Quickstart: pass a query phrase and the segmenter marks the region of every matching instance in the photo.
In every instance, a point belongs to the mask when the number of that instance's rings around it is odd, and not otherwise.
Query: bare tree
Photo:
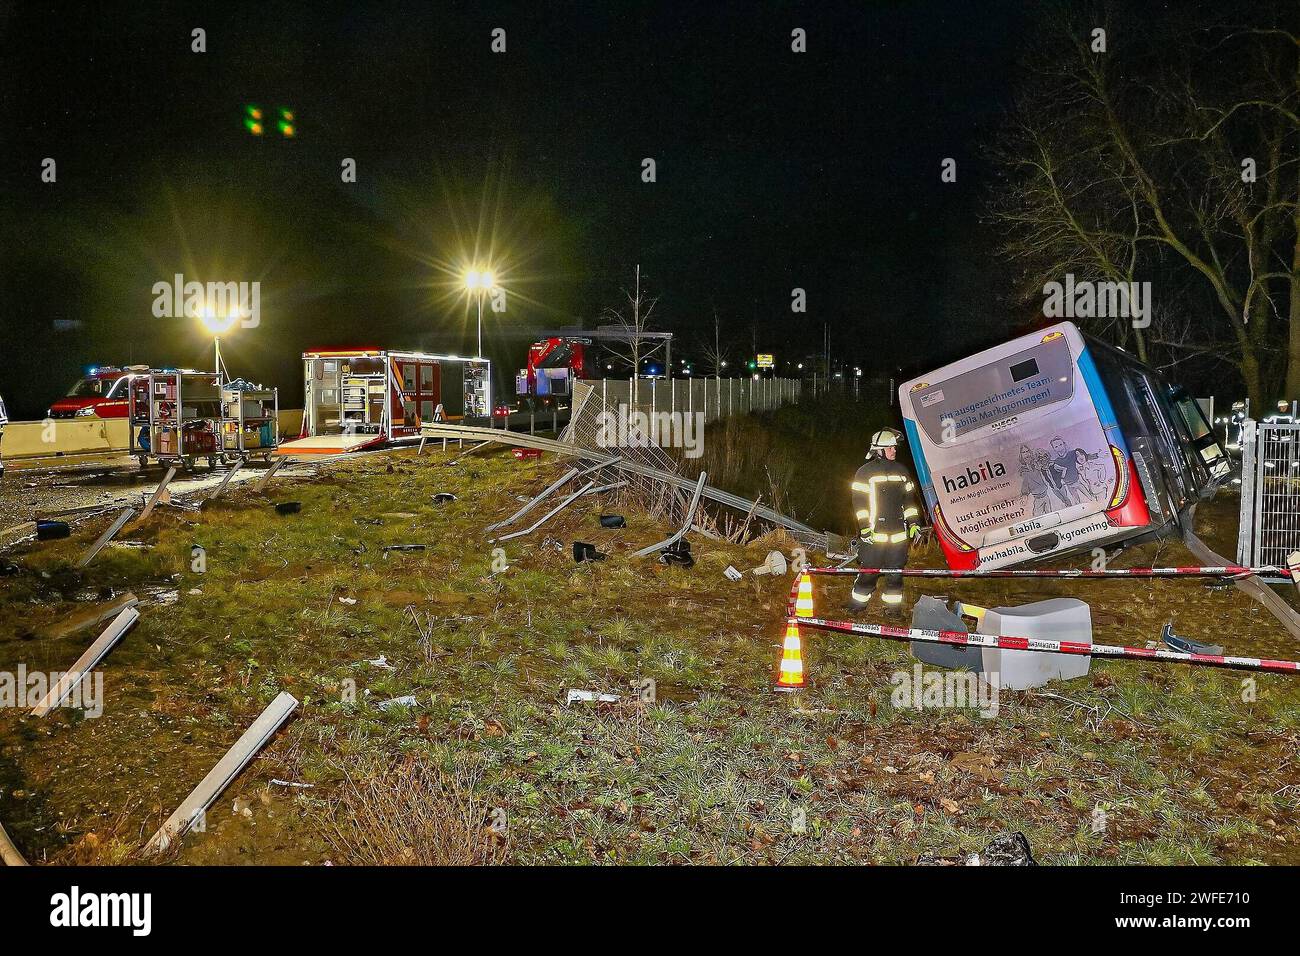
[[[1044,284],[1072,272],[1077,278],[1121,282],[1151,280],[1161,304],[1149,329],[1138,329],[1124,319],[1098,320],[1092,329],[1158,364],[1176,364],[1193,356],[1234,366],[1256,408],[1284,387],[1286,396],[1300,395],[1300,33],[1272,25],[1294,19],[1294,6],[1264,2],[1252,8],[1255,26],[1216,25],[1219,8],[1196,3],[1154,25],[1119,22],[1114,15],[1057,10],[1046,22],[1040,47],[1028,57],[1031,73],[994,155],[1006,175],[991,204],[994,219],[1006,228],[1005,252],[1025,268],[1025,298],[1041,295]],[[1097,28],[1105,29],[1109,51],[1097,50]]]
[[[711,375],[720,379],[722,371],[728,359],[729,348],[722,344],[720,333],[720,320],[715,306],[713,310],[713,331],[712,342],[704,341],[699,344],[700,351],[704,358],[706,368]]]
[[[607,307],[602,313],[602,318],[619,333],[619,337],[608,342],[607,348],[631,369],[632,380],[631,403],[637,404],[641,360],[656,350],[659,346],[646,347],[644,335],[648,328],[648,323],[658,301],[658,297],[646,297],[641,289],[640,278],[640,264],[635,267],[635,291],[622,290],[628,305],[623,310]]]

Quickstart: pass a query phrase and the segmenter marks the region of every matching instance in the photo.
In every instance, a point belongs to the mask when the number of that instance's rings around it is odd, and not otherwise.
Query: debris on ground
[[[39,520],[37,524],[37,540],[46,541],[68,538],[71,532],[69,522],[52,520]]]
[[[566,697],[566,706],[578,702],[616,703],[623,700],[622,696],[588,690],[576,689],[568,689]]]
[[[787,573],[788,567],[785,556],[779,551],[773,550],[768,553],[764,564],[751,570],[751,575],[764,575],[783,576]]]
[[[971,854],[966,861],[966,865],[973,866],[1037,866],[1027,839],[1022,832],[1005,832],[993,838],[981,853]]]
[[[690,542],[683,538],[661,551],[660,556],[660,563],[688,568],[693,567],[695,562],[691,552]]]
[[[574,561],[580,563],[590,561],[606,561],[607,555],[598,551],[594,545],[589,543],[579,541],[575,541],[573,545],[573,553]]]

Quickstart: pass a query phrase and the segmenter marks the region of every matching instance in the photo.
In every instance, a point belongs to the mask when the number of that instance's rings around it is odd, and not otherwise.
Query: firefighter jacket
[[[856,472],[852,486],[854,508],[861,539],[865,542],[880,544],[906,542],[910,527],[919,523],[915,484],[908,470],[901,462],[880,457],[874,457],[867,460]]]

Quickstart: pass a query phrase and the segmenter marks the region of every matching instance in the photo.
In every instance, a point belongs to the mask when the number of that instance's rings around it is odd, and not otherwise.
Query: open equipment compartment
[[[269,457],[279,448],[279,427],[278,388],[265,389],[240,380],[229,382],[221,389],[221,450],[225,459],[260,457]]]
[[[215,467],[219,455],[218,438],[221,423],[220,390],[216,373],[179,370],[150,371],[132,380],[130,397],[130,452],[144,468],[151,460],[192,469],[197,458],[206,457],[210,466]]]

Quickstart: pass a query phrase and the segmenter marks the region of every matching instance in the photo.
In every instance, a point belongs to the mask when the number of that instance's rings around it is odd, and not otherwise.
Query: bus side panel
[[[1122,431],[1107,388],[1099,372],[1090,350],[1085,346],[1078,356],[1078,366],[1089,390],[1112,451],[1118,480],[1116,493],[1105,513],[1108,521],[1112,526],[1121,528],[1146,527],[1151,524],[1151,517],[1129,448]]]

